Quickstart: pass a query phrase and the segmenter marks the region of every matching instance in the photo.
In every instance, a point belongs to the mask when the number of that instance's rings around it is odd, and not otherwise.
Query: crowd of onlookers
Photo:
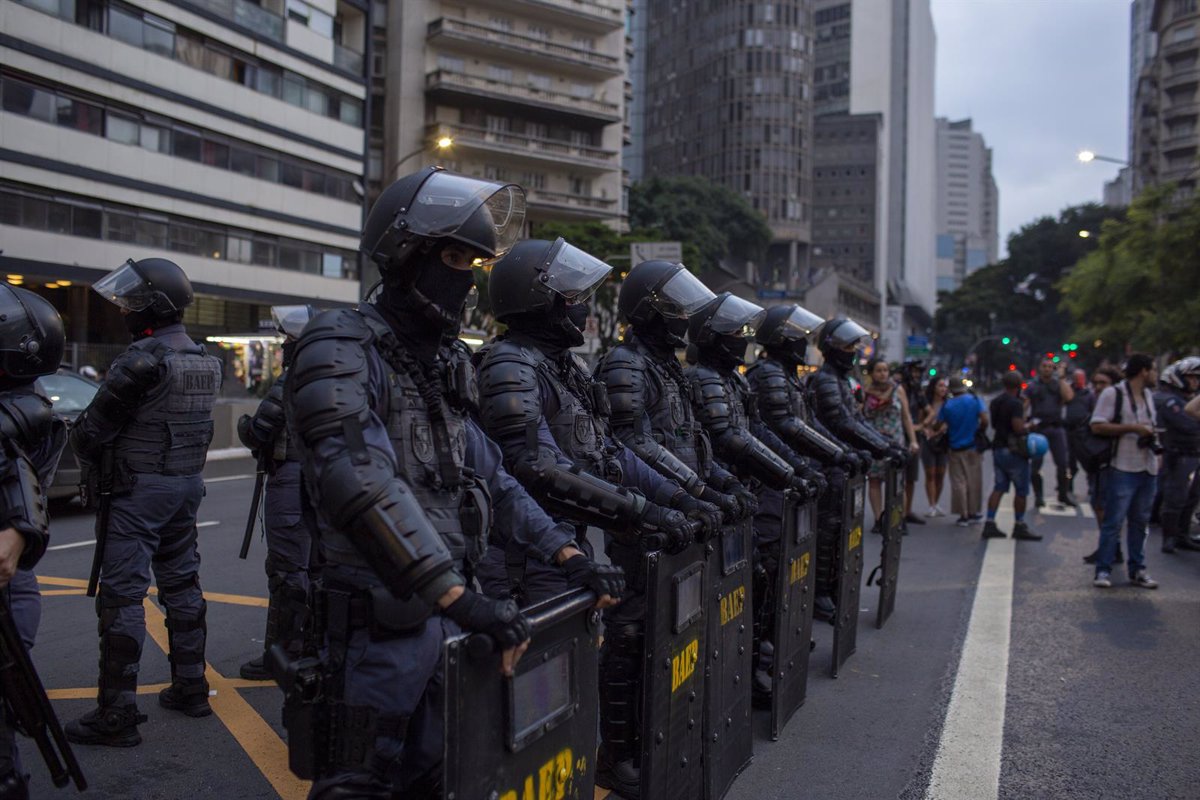
[[[1169,364],[1160,375],[1153,357],[1133,353],[1122,367],[1102,366],[1090,375],[1049,358],[1040,361],[1035,375],[1027,379],[1014,371],[1002,376],[1000,391],[986,403],[961,376],[933,376],[926,382],[924,364],[911,360],[895,371],[879,358],[867,363],[861,395],[863,415],[882,434],[908,448],[910,457],[906,470],[905,525],[926,523],[911,507],[922,466],[929,518],[944,516],[943,497],[947,473],[950,481],[949,512],[963,528],[982,523],[983,538],[1006,537],[995,520],[1003,495],[1013,490],[1013,539],[1041,540],[1026,520],[1028,495],[1038,510],[1046,505],[1041,467],[1048,455],[1054,466],[1055,499],[1062,507],[1078,507],[1074,487],[1081,472],[1086,478],[1087,500],[1099,529],[1099,545],[1083,559],[1095,567],[1094,586],[1111,588],[1113,565],[1125,562],[1131,584],[1149,589],[1158,586],[1146,571],[1144,545],[1151,522],[1161,524],[1163,552],[1200,551],[1200,535],[1192,532],[1200,496],[1200,357],[1191,356]],[[870,474],[869,497],[877,520],[882,513],[883,468]],[[990,449],[994,483],[985,503],[983,457]],[[1127,530],[1125,549],[1120,546],[1121,529]]]

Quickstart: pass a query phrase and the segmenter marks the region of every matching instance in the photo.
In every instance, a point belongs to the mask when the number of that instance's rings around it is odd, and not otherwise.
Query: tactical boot
[[[836,606],[830,596],[823,596],[815,597],[814,604],[814,619],[828,622],[830,624],[834,624],[836,619]]]
[[[769,709],[771,705],[772,684],[771,675],[773,669],[774,653],[773,643],[769,641],[761,641],[752,677],[752,704],[754,708],[763,709]]]
[[[640,800],[640,771],[632,759],[617,762],[613,762],[604,756],[606,755],[602,744],[597,759],[596,785],[602,788],[610,789],[626,800]]]
[[[161,690],[159,694],[159,703],[163,708],[179,711],[190,717],[198,718],[210,715],[212,711],[208,701],[209,686],[205,678],[197,679],[175,679],[171,685]]]
[[[76,744],[99,745],[114,747],[132,747],[140,744],[142,740],[137,725],[147,721],[147,717],[139,713],[135,704],[125,706],[100,706],[79,718],[69,722],[64,727],[65,733],[69,741]]]
[[[1014,523],[1013,533],[1012,535],[1015,540],[1037,541],[1042,540],[1043,536],[1030,530],[1024,521]]]
[[[265,663],[265,654],[257,657],[241,665],[239,669],[239,673],[240,677],[246,680],[259,681],[269,681],[274,678]]]
[[[1175,553],[1178,542],[1176,527],[1173,520],[1169,519],[1164,519],[1162,523],[1162,540],[1161,551],[1164,553]]]
[[[28,785],[26,777],[14,771],[3,778],[0,778],[0,799],[5,800],[29,800]]]
[[[1178,549],[1188,551],[1200,551],[1200,540],[1189,536],[1178,536],[1176,539],[1176,545]]]

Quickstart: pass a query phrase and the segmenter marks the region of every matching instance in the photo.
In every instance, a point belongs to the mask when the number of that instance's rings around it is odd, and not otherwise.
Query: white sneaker
[[[934,518],[938,517],[945,516],[945,512],[937,505],[934,505],[925,515],[930,518]]]

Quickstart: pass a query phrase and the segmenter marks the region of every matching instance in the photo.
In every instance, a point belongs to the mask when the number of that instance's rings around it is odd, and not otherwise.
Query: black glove
[[[670,552],[680,552],[694,541],[693,528],[689,521],[681,512],[650,503],[646,503],[640,522],[645,531],[653,537],[651,549],[665,548]]]
[[[897,467],[901,467],[905,466],[909,458],[909,453],[906,447],[902,445],[894,445],[890,447],[889,459]]]
[[[461,597],[443,610],[443,614],[455,622],[464,630],[486,634],[493,639],[500,650],[507,650],[518,646],[531,637],[531,630],[529,624],[513,600],[494,600],[466,589]]]
[[[739,519],[745,519],[751,517],[758,511],[758,499],[756,495],[743,485],[739,483],[733,490],[733,494],[737,499],[741,507]]]
[[[698,540],[703,543],[719,532],[722,524],[722,516],[721,511],[717,506],[694,497],[689,494],[683,493],[677,499],[674,505],[676,509],[684,513],[687,518],[699,523],[701,528]]]
[[[806,502],[816,495],[815,489],[805,478],[799,475],[794,475],[790,484],[790,489],[794,491],[798,496],[800,502]]]
[[[706,485],[701,494],[701,499],[716,506],[721,510],[724,522],[731,522],[737,519],[740,512],[740,505],[733,495],[720,492]]]
[[[238,419],[237,426],[237,435],[242,444],[253,452],[257,457],[257,451],[261,449],[262,443],[254,434],[252,417],[248,414],[244,414]]]
[[[802,474],[803,479],[808,482],[813,489],[814,493],[812,497],[817,497],[824,493],[828,487],[828,482],[823,473],[816,469],[808,468]]]
[[[874,461],[874,458],[870,452],[865,450],[858,451],[859,466],[858,475],[864,475],[868,473]]]
[[[569,583],[574,586],[590,588],[599,596],[608,595],[614,598],[620,598],[625,588],[625,580],[623,571],[620,567],[596,563],[580,552],[566,560],[561,566],[566,573]]]

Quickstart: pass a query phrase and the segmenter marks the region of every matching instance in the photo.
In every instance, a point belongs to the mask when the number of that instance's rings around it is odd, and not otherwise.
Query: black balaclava
[[[297,339],[288,338],[281,344],[282,356],[282,366],[286,369],[291,365],[297,343]]]
[[[397,278],[385,277],[381,294],[375,306],[385,317],[398,338],[421,360],[431,362],[446,337],[456,335],[459,329],[464,305],[474,283],[474,271],[455,269],[443,263],[439,253],[426,256],[416,279],[410,284]]]
[[[700,353],[701,361],[723,370],[731,370],[744,364],[744,357],[747,341],[744,337],[726,334],[719,334],[714,337],[712,342],[698,348]]]
[[[841,373],[846,374],[852,370],[857,358],[857,350],[848,352],[835,347],[830,347],[827,351],[823,353],[825,360]]]
[[[167,318],[156,316],[149,308],[136,311],[132,311],[122,317],[135,342],[153,334],[154,330],[179,321],[179,317]]]
[[[635,324],[632,328],[633,335],[639,340],[644,342],[657,353],[664,354],[686,346],[686,335],[688,328],[688,320],[684,318],[675,318],[671,319],[655,314],[646,321]]]
[[[558,355],[570,348],[582,345],[585,340],[583,330],[590,309],[587,303],[567,305],[564,298],[556,295],[553,307],[549,313],[541,312],[527,312],[514,315],[506,320],[511,331],[536,344],[549,355]]]
[[[807,339],[784,339],[783,341],[765,346],[766,352],[768,356],[779,361],[793,371],[805,362],[807,343]]]

